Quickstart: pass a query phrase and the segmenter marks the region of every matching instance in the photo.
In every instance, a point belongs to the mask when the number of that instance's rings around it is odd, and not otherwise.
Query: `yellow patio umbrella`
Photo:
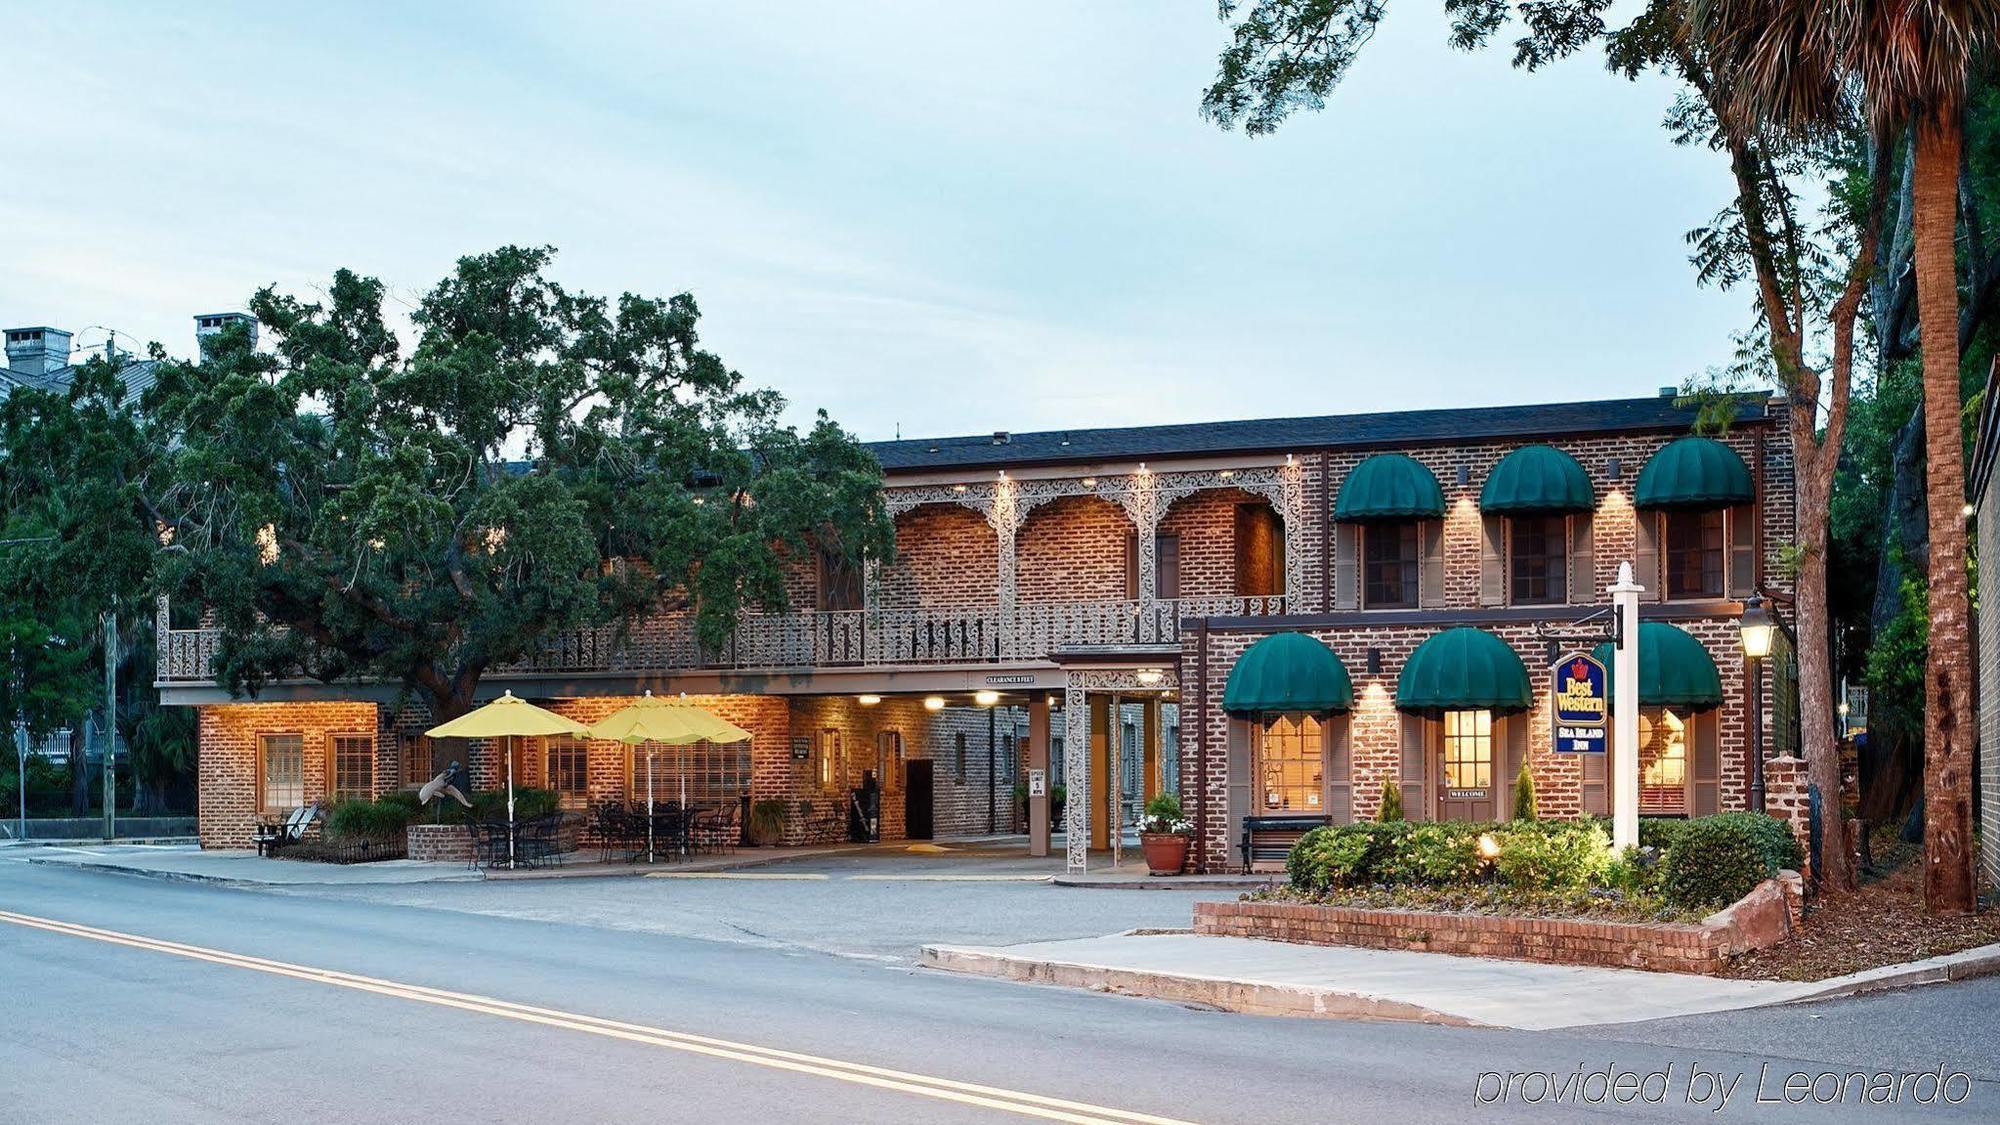
[[[662,699],[647,690],[642,697],[590,727],[589,737],[635,745],[654,743],[683,747],[700,742],[733,743],[751,739],[751,733],[698,706],[679,700]],[[647,754],[648,863],[654,861],[652,755]],[[686,808],[685,761],[679,770],[680,804],[684,814]]]
[[[480,708],[428,730],[427,736],[437,738],[507,738],[506,771],[508,826],[508,861],[510,869],[515,866],[514,824],[515,816],[512,739],[521,736],[533,737],[564,734],[582,736],[588,734],[589,728],[583,724],[529,703],[506,691],[503,696]]]

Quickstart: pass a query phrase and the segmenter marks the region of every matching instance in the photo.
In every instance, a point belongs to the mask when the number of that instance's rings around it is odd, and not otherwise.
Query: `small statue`
[[[442,793],[454,798],[463,806],[471,809],[472,803],[465,794],[470,787],[468,774],[460,762],[453,760],[443,771],[424,785],[419,792],[420,803],[428,804]]]

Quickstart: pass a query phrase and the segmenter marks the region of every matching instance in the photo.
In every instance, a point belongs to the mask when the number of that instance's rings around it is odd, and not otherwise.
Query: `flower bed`
[[[1640,847],[1614,854],[1604,823],[1593,820],[1544,821],[1524,819],[1498,824],[1381,822],[1316,829],[1301,839],[1288,858],[1289,886],[1231,903],[1197,904],[1196,929],[1201,932],[1313,943],[1449,952],[1545,961],[1714,973],[1734,957],[1785,939],[1797,921],[1799,848],[1788,826],[1768,817],[1733,813],[1687,821],[1644,821]]]

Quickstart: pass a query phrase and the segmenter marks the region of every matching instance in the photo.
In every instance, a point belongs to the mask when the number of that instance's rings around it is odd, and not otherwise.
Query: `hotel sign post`
[[[1558,753],[1604,753],[1607,747],[1609,702],[1607,690],[1608,678],[1604,665],[1585,653],[1573,653],[1556,662],[1552,669],[1552,747]]]
[[[1608,640],[1615,650],[1609,685],[1601,662],[1580,652],[1564,658],[1552,667],[1552,748],[1558,752],[1606,753],[1609,745],[1614,848],[1620,851],[1638,844],[1639,595],[1645,590],[1635,582],[1631,562],[1621,562],[1616,582],[1608,589],[1613,605],[1580,618],[1567,629],[1537,624],[1536,634],[1554,643],[1592,644]]]

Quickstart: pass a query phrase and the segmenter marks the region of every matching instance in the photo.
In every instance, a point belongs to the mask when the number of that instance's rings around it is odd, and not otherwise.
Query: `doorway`
[[[909,759],[904,765],[906,781],[904,799],[905,837],[914,840],[926,840],[934,838],[934,762],[928,759]]]
[[[1435,792],[1437,797],[1437,820],[1482,821],[1495,819],[1496,744],[1499,724],[1490,710],[1456,710],[1444,712],[1436,754]]]

